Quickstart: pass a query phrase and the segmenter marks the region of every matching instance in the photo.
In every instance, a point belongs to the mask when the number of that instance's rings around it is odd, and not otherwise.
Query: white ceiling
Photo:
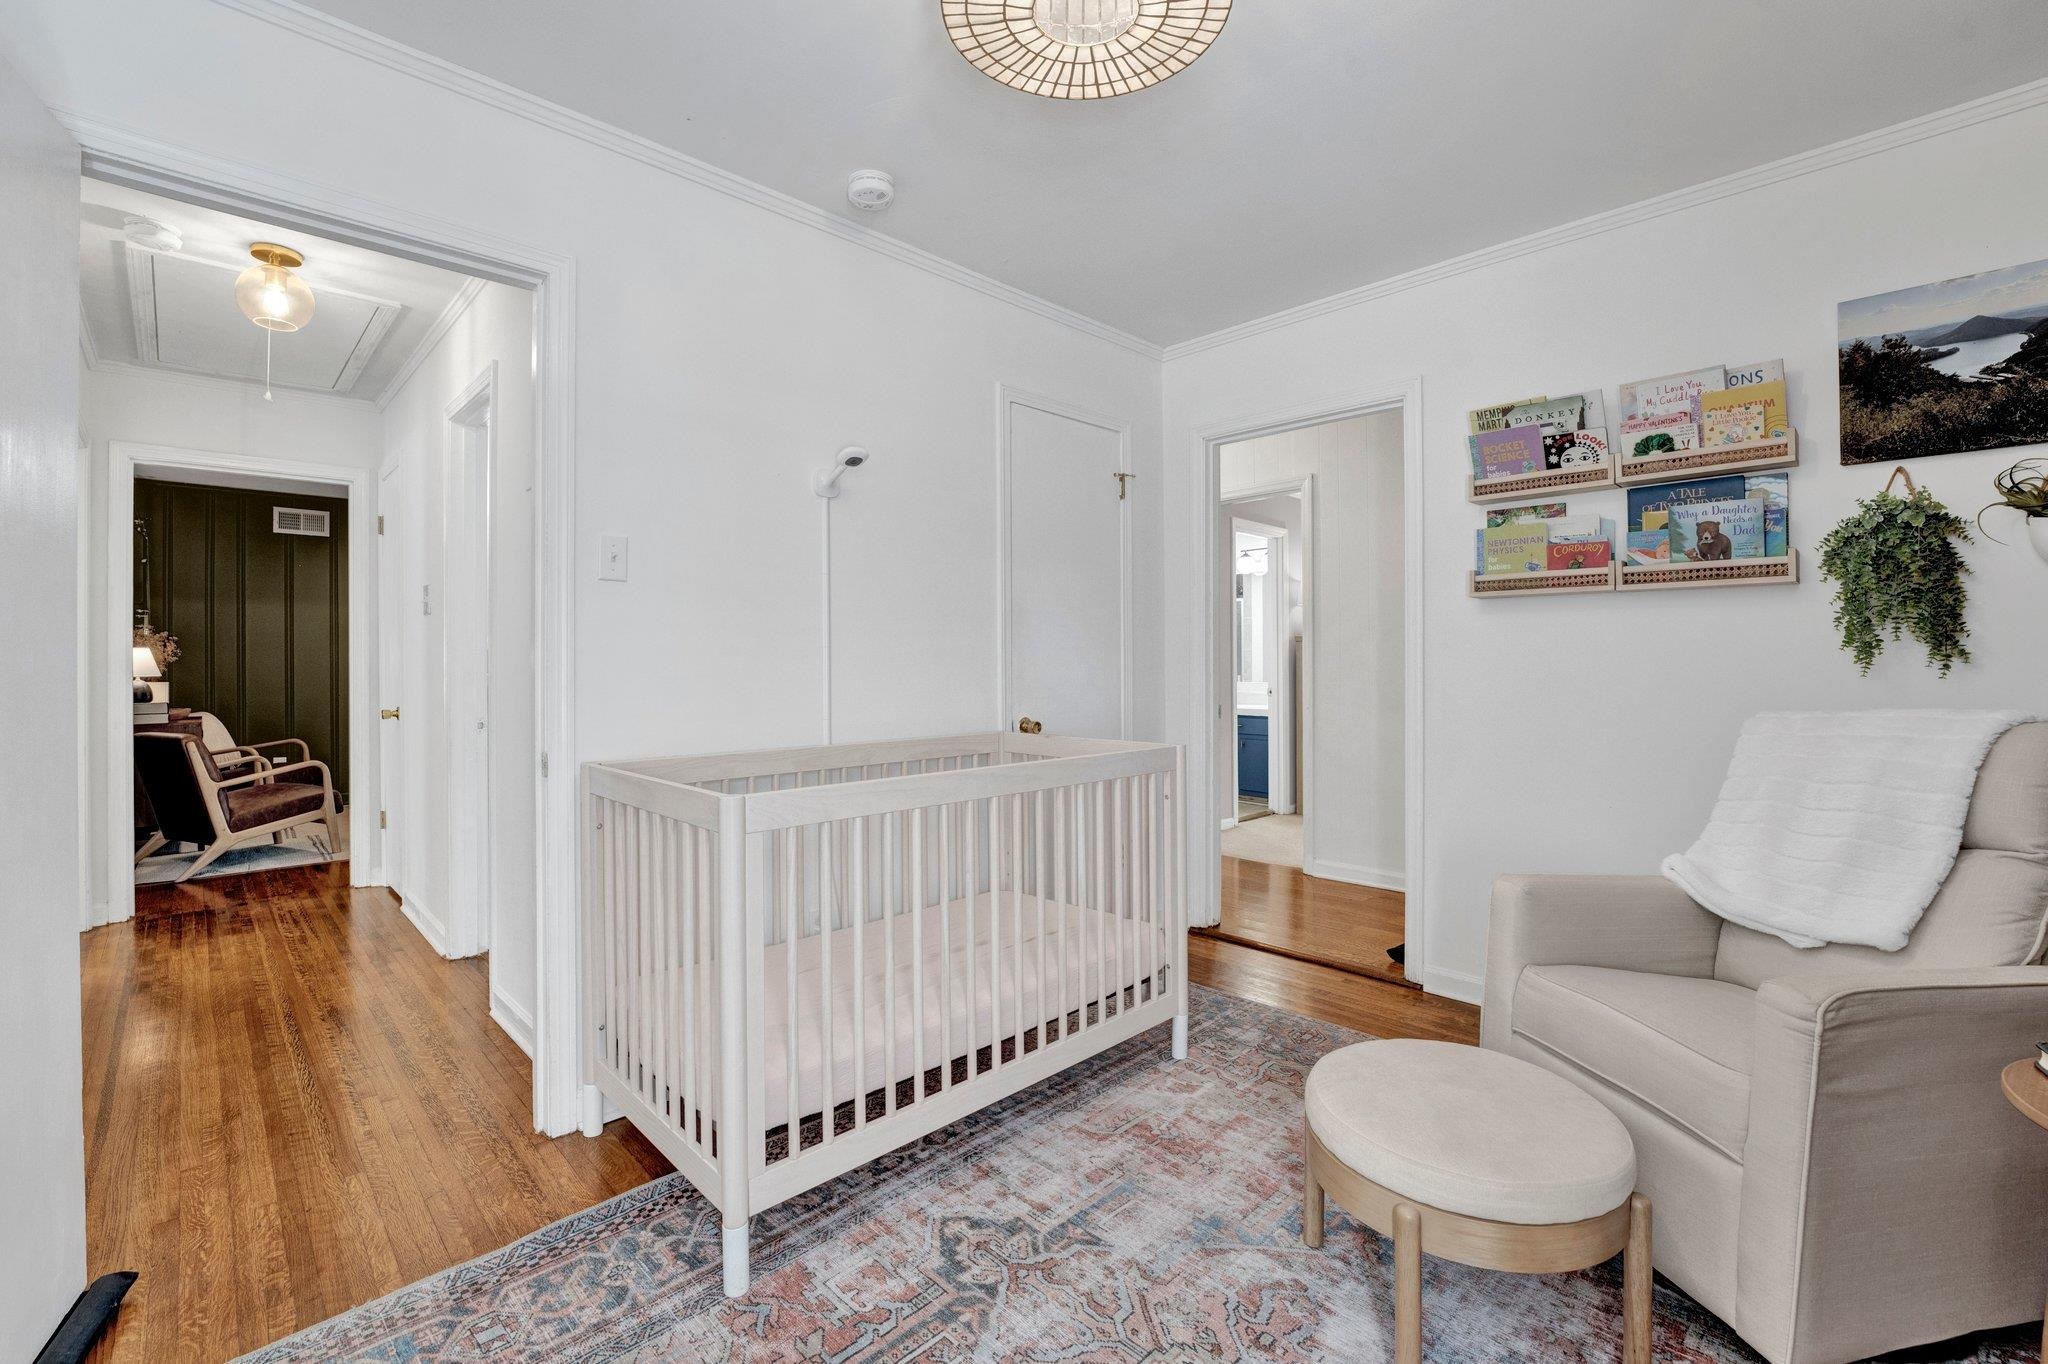
[[[750,0],[745,4],[618,0],[599,6],[533,0],[312,0],[333,15],[839,213],[849,172],[874,165],[897,177],[898,201],[872,222],[882,231],[1162,345],[2048,76],[2048,5],[2036,0],[1544,0],[1238,0],[1216,45],[1187,71],[1150,90],[1102,102],[1058,102],[1010,91],[972,69],[947,43],[937,0]]]
[[[432,334],[442,315],[465,300],[472,282],[462,275],[96,180],[83,181],[80,238],[82,321],[92,358],[262,385],[265,333],[247,320],[233,301],[233,281],[252,262],[247,247],[258,240],[278,241],[299,248],[307,260],[299,272],[315,291],[315,316],[301,331],[273,337],[274,386],[368,400],[378,399]],[[174,253],[139,250],[124,238],[124,219],[133,213],[176,228],[184,240]]]

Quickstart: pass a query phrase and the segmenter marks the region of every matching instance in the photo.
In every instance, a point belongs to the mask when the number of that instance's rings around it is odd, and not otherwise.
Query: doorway
[[[1402,984],[1414,983],[1404,957],[1420,916],[1410,873],[1419,850],[1415,773],[1408,757],[1421,712],[1409,689],[1416,584],[1406,571],[1419,518],[1410,491],[1414,456],[1407,403],[1383,402],[1209,438],[1208,658],[1204,660],[1217,894],[1214,917],[1203,932],[1248,946]]]

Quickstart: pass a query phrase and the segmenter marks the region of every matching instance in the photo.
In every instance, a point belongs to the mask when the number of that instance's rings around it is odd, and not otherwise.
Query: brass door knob
[[[1017,729],[1019,733],[1034,735],[1041,733],[1043,729],[1042,723],[1026,715],[1018,720]]]
[[[380,719],[395,720],[400,719],[400,708],[387,708],[380,710]]]

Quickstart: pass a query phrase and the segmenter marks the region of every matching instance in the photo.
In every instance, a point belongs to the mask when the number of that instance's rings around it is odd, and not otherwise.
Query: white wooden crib
[[[1170,1019],[1174,1057],[1186,1055],[1187,990],[1181,831],[1182,752],[1173,746],[1012,734],[987,735],[586,765],[583,772],[586,1133],[596,1135],[608,1097],[722,1213],[725,1291],[747,1290],[749,1217]]]

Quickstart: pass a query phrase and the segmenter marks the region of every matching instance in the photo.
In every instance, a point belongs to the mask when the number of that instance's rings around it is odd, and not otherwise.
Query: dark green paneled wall
[[[167,670],[171,704],[217,714],[238,742],[251,743],[281,738],[303,738],[314,757],[329,764],[338,790],[348,790],[347,503],[342,499],[136,480],[135,515],[147,528],[153,623],[178,637],[183,656]],[[324,538],[278,534],[271,529],[273,506],[326,510],[331,514],[330,535]],[[138,566],[137,606],[145,600]]]

